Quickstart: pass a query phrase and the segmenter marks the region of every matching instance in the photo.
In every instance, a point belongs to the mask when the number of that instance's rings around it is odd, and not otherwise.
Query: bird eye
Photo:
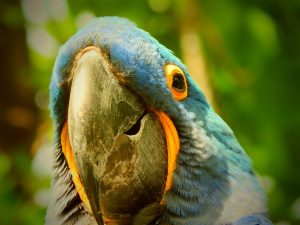
[[[187,96],[187,85],[186,78],[183,72],[180,68],[176,66],[171,64],[167,64],[165,67],[165,69],[167,84],[173,96],[176,100],[182,100],[186,98]]]
[[[185,86],[185,82],[182,74],[177,73],[173,75],[172,87],[178,91],[180,92],[184,92],[186,87]]]

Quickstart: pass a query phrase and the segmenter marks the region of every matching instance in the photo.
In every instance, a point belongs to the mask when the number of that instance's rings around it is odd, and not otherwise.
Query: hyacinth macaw
[[[155,39],[126,19],[114,17],[104,17],[95,20],[69,39],[60,49],[53,71],[50,87],[50,109],[54,123],[56,147],[51,199],[46,216],[46,225],[75,224],[95,224],[144,225],[148,224],[171,225],[223,225],[227,224],[240,225],[272,224],[268,218],[264,193],[251,167],[251,162],[229,127],[212,109],[201,90],[193,80],[183,63]]]

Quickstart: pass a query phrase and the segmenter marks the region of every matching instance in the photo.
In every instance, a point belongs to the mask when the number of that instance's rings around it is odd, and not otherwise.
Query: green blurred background
[[[52,138],[52,127],[48,109],[48,88],[51,72],[59,46],[91,19],[98,16],[113,15],[129,18],[169,48],[186,63],[191,73],[202,88],[218,112],[232,128],[242,145],[253,160],[255,169],[269,197],[269,207],[272,220],[278,225],[300,224],[300,52],[300,2],[291,0],[230,0],[224,1],[198,0],[150,0],[146,1],[136,0],[87,0],[70,1],[62,0],[0,0],[0,135],[0,224],[42,224],[49,196],[50,175],[53,149]]]

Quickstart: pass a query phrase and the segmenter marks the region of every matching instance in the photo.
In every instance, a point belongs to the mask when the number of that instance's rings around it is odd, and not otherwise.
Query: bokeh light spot
[[[49,16],[46,10],[45,4],[44,3],[46,2],[39,0],[23,0],[22,3],[22,7],[25,18],[32,23],[37,24],[42,24],[48,21],[49,20]]]
[[[95,15],[90,11],[84,11],[82,12],[77,16],[75,21],[76,25],[77,28],[79,29],[86,25],[89,22],[94,18],[95,18]]]
[[[49,34],[49,32],[45,29],[41,27],[31,27],[27,29],[27,41],[30,48],[36,51],[43,56],[51,58],[54,57],[57,52],[59,44],[53,36]]]
[[[166,11],[167,11],[170,6],[170,0],[148,0],[148,3],[150,7],[153,11],[158,13],[162,13]]]

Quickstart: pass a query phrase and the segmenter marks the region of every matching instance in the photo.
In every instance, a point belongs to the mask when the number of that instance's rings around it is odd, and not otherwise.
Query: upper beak
[[[154,202],[160,202],[165,188],[168,170],[167,145],[164,132],[159,119],[153,112],[147,110],[142,100],[131,91],[120,83],[110,70],[109,65],[98,49],[89,49],[81,54],[77,59],[72,74],[73,78],[70,95],[67,124],[68,138],[81,184],[87,197],[87,203],[99,224],[103,224],[103,221],[125,221],[121,224],[127,224],[126,220],[130,220],[130,216],[145,206]]]

